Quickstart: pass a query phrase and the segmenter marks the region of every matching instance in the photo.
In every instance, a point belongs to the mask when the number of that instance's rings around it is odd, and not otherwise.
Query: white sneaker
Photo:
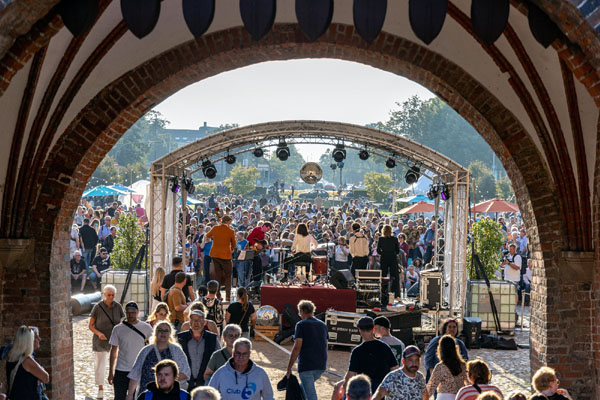
[[[97,394],[96,399],[101,400],[103,399],[103,390],[99,389]]]

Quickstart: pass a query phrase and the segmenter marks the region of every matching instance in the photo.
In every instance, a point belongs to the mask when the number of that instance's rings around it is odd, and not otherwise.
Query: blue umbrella
[[[433,203],[433,200],[430,200],[427,196],[421,194],[408,197],[397,199],[398,202],[400,202],[412,204],[422,201],[429,203]]]
[[[113,184],[115,185],[111,185],[110,188],[116,189],[126,193],[135,193],[135,191],[123,185],[119,184]]]
[[[96,187],[89,190],[85,192],[84,193],[82,197],[100,197],[116,195],[121,195],[128,194],[125,192],[114,188],[101,185],[101,186]]]

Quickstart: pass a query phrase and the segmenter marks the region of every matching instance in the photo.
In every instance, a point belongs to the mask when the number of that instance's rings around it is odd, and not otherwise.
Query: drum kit
[[[335,243],[324,243],[319,245],[311,254],[311,261],[313,274],[316,278],[315,283],[327,283],[329,279],[329,264],[328,249],[331,249],[335,247]],[[277,274],[271,276],[273,283],[278,284],[283,283],[284,273],[283,264],[285,259],[291,257],[291,240],[288,247],[285,246],[289,243],[282,242],[283,247],[276,247],[272,249],[274,252],[279,254],[279,266]],[[307,280],[305,275],[301,275],[295,274],[294,276],[288,277],[286,284],[290,285],[303,283]]]

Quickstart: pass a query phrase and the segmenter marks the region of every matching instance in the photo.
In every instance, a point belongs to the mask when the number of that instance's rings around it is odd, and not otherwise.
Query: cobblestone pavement
[[[504,351],[485,349],[473,349],[469,351],[470,359],[480,358],[489,364],[493,374],[492,383],[498,386],[505,395],[514,390],[520,390],[530,394],[529,348],[512,351]],[[85,316],[73,317],[75,377],[75,395],[77,400],[83,400],[86,396],[95,397],[97,389],[94,385],[94,372],[92,347],[91,342],[92,334],[88,328],[89,318]],[[266,369],[274,389],[279,380],[283,377],[287,366],[288,356],[279,349],[265,342],[255,342],[252,358],[257,364]],[[343,376],[346,371],[350,354],[349,350],[334,349],[329,351],[328,370]],[[320,399],[331,399],[333,385],[341,379],[332,375],[326,374],[317,383],[317,391]],[[525,323],[523,331],[517,330],[514,337],[518,344],[529,345],[529,311],[528,306],[525,310]],[[104,387],[105,399],[113,400],[113,389],[107,383]],[[285,392],[275,392],[275,399],[285,399]],[[283,346],[290,350],[292,345]]]

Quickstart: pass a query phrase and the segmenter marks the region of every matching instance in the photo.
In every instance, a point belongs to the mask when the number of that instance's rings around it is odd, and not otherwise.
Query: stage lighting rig
[[[359,152],[359,158],[364,161],[369,159],[369,152],[365,149]]]
[[[451,195],[450,190],[447,184],[443,184],[442,187],[440,195],[441,195],[442,200],[446,201],[450,199]]]
[[[396,162],[394,158],[393,157],[389,157],[386,161],[385,164],[387,168],[391,169],[395,167],[396,166]]]
[[[179,181],[178,177],[173,177],[172,179],[171,177],[170,187],[171,191],[176,194],[177,193],[178,193],[181,187]]]
[[[276,155],[278,159],[282,161],[286,161],[289,157],[291,153],[289,148],[286,143],[285,139],[280,139],[278,146],[276,150]]]
[[[255,148],[253,151],[253,155],[257,158],[259,158],[263,156],[264,154],[264,152],[262,148]]]
[[[405,180],[407,184],[411,185],[417,182],[420,176],[420,168],[415,165],[414,165],[406,172],[405,176]]]
[[[202,172],[205,177],[209,179],[213,179],[215,178],[217,174],[217,170],[213,163],[209,160],[207,158],[202,164]]]
[[[231,165],[236,163],[236,159],[235,155],[228,154],[225,158],[226,163]]]
[[[332,152],[332,157],[337,163],[344,161],[346,157],[346,150],[344,145],[339,143],[338,143]]]

